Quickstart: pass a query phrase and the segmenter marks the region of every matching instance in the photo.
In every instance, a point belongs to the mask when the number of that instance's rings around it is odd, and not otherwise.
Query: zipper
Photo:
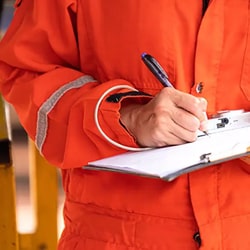
[[[209,0],[202,0],[203,2],[202,11],[202,15],[204,15],[207,9],[209,4]]]

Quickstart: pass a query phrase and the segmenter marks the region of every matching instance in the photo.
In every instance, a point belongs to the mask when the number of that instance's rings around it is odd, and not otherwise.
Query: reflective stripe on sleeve
[[[97,81],[90,76],[86,75],[66,84],[61,87],[56,91],[43,103],[38,111],[37,127],[36,130],[35,143],[41,154],[42,152],[42,148],[45,141],[47,135],[48,123],[48,115],[49,113],[54,107],[63,95],[68,91],[72,89],[79,88],[86,84],[87,83]]]

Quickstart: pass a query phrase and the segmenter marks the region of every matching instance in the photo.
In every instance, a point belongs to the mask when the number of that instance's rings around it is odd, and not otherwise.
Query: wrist
[[[136,143],[135,139],[121,124],[120,120],[120,116],[119,109],[120,111],[122,101],[126,98],[130,98],[130,92],[139,92],[134,88],[128,85],[118,85],[112,87],[108,89],[101,95],[96,104],[94,112],[94,118],[96,127],[99,132],[108,142],[117,147],[125,150],[134,151],[143,151],[151,148],[146,147],[140,148]],[[105,121],[109,121],[109,124],[114,124],[114,128],[112,125],[108,131],[106,131],[104,126],[101,125],[106,123]],[[146,97],[137,96],[137,94],[134,96],[132,93],[132,98],[140,99]],[[131,90],[127,92],[119,91],[125,89]],[[111,119],[114,122],[110,123]],[[149,96],[146,93],[145,96]],[[112,95],[111,100],[109,99]]]
[[[135,127],[138,125],[137,120],[138,114],[140,109],[143,104],[133,103],[128,103],[126,102],[121,105],[120,114],[120,120],[121,124],[135,139],[136,141],[135,131]]]

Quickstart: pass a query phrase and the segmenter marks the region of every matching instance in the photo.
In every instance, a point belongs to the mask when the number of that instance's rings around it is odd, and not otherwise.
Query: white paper
[[[107,158],[96,161],[90,162],[88,168],[92,166],[107,168],[112,170],[119,171],[131,172],[139,174],[143,174],[157,176],[162,178],[167,175],[186,168],[203,162],[201,156],[205,154],[210,154],[210,159],[217,160],[247,152],[247,149],[250,145],[250,127],[245,127],[243,128],[235,129],[200,137],[194,143],[188,143],[176,146],[172,146],[137,152],[130,152]]]

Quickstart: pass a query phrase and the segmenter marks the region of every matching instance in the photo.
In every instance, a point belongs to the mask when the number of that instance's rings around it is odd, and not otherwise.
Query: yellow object
[[[12,250],[19,249],[18,242],[18,235],[16,231],[16,215],[15,208],[16,210],[15,195],[15,185],[14,178],[12,161],[11,156],[11,144],[9,136],[9,132],[7,128],[7,124],[4,105],[2,99],[0,99],[0,159],[0,199],[1,203],[0,208],[0,249],[8,250]]]
[[[35,231],[29,234],[21,234],[17,232],[16,221],[16,204],[15,181],[11,153],[11,143],[9,127],[7,122],[4,103],[2,99],[0,99],[0,250],[55,250],[57,243],[57,207],[58,189],[57,172],[56,168],[50,166],[39,153],[32,142],[29,140],[30,172],[30,189],[33,203],[36,224]]]
[[[36,225],[35,232],[32,234],[19,235],[20,245],[20,250],[31,250],[35,249],[42,250],[55,250],[57,243],[57,187],[58,185],[56,168],[50,166],[39,153],[35,147],[33,142],[29,141],[30,163],[30,185],[31,197],[34,204],[33,206],[35,209],[35,217]]]

